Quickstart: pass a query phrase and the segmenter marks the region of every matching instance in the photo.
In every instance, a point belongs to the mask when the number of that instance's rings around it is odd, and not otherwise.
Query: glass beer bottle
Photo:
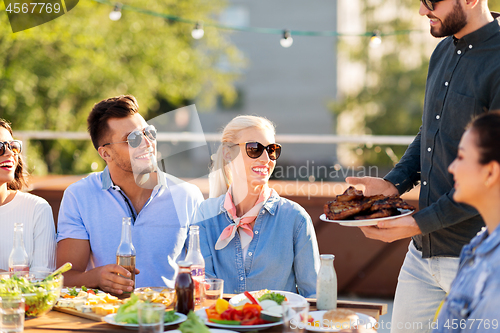
[[[194,284],[193,279],[191,273],[191,263],[187,261],[178,261],[179,271],[175,283],[176,300],[175,309],[178,312],[187,315],[191,310],[194,311],[195,304],[194,295]]]
[[[121,240],[116,253],[116,263],[123,267],[131,273],[130,279],[134,281],[134,287],[135,285],[135,275],[136,255],[136,251],[132,243],[131,226],[131,217],[124,217],[122,220],[122,225]]]
[[[200,250],[199,233],[199,226],[190,226],[189,237],[189,244],[188,251],[186,256],[185,261],[191,262],[191,274],[194,281],[195,295],[195,303],[199,304],[204,301],[205,292],[204,288],[205,270],[205,262]]]
[[[13,247],[8,260],[9,272],[22,272],[29,273],[29,258],[26,251],[24,246],[23,233],[23,223],[14,223],[14,234]]]

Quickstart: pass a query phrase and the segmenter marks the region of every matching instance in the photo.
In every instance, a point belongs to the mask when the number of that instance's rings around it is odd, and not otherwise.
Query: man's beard
[[[450,36],[455,34],[462,30],[467,24],[467,20],[464,12],[461,6],[457,0],[452,11],[444,20],[441,20],[441,26],[439,29],[431,26],[431,35],[437,38]],[[430,18],[437,18],[434,16],[428,16]]]

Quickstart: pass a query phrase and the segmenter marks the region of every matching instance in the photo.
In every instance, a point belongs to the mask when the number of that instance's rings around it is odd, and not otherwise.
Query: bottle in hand
[[[27,274],[29,271],[29,258],[26,251],[24,246],[23,235],[23,223],[14,223],[14,236],[13,247],[8,260],[9,272],[22,272]]]
[[[194,284],[193,279],[191,275],[191,263],[186,261],[178,261],[179,271],[175,282],[176,302],[175,308],[177,312],[187,315],[191,310],[194,311],[195,304],[194,293]]]
[[[128,270],[131,274],[131,278],[134,282],[135,286],[135,274],[136,256],[136,252],[135,248],[132,243],[131,226],[131,217],[124,217],[122,220],[122,225],[121,240],[116,253],[116,263],[121,266]]]

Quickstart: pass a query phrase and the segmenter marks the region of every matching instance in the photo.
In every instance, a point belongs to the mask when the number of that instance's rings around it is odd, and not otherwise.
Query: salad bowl
[[[59,298],[63,282],[63,276],[60,274],[46,278],[51,272],[32,271],[28,274],[23,274],[8,272],[4,272],[0,273],[0,297],[15,297],[22,296],[25,300],[25,316],[32,318],[42,316],[51,310]]]

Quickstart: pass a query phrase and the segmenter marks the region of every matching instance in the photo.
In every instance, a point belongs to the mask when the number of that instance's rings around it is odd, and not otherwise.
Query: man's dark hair
[[[96,150],[104,143],[101,142],[104,136],[109,130],[108,119],[113,118],[123,118],[138,113],[138,104],[134,96],[130,95],[123,95],[115,97],[109,98],[95,104],[87,119],[88,129],[93,144]]]

